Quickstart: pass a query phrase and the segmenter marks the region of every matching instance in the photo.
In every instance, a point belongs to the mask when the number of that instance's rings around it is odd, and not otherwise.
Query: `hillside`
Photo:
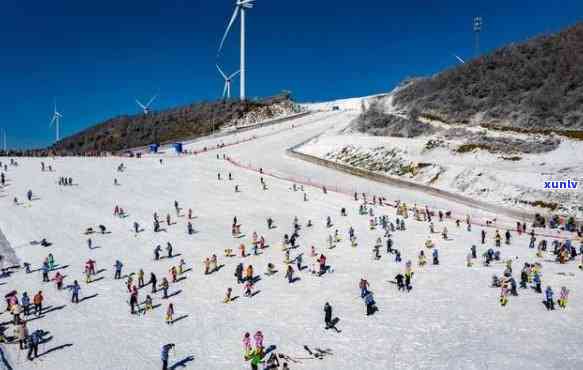
[[[152,112],[147,115],[119,116],[93,126],[69,137],[64,138],[50,148],[58,152],[79,153],[110,151],[117,151],[135,147],[143,146],[153,143],[162,143],[207,135],[216,130],[226,126],[242,124],[249,124],[259,120],[267,119],[291,112],[295,107],[287,92],[277,96],[259,101],[243,101],[234,100],[211,102],[202,102],[157,112]]]
[[[464,124],[485,124],[491,127],[500,127],[541,131],[547,129],[572,130],[583,130],[583,22],[559,33],[537,37],[520,44],[511,44],[458,67],[443,72],[429,78],[415,79],[398,91],[395,97],[395,105],[408,110],[415,109],[420,115],[447,123]]]

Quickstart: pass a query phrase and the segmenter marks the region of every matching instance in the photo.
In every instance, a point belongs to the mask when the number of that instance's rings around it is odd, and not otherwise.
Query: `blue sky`
[[[112,116],[137,113],[134,97],[145,100],[157,92],[161,93],[153,108],[158,109],[203,100],[214,100],[221,95],[223,84],[215,68],[217,46],[234,7],[234,0],[127,0],[84,2],[76,0],[30,1],[6,0],[0,14],[0,110],[0,127],[7,127],[9,147],[36,147],[50,144],[54,138],[54,130],[48,127],[54,97],[63,113],[62,134],[68,135]],[[248,97],[272,95],[284,89],[291,90],[298,101],[313,101],[372,94],[389,90],[406,77],[432,74],[456,64],[452,52],[469,59],[473,53],[472,17],[480,14],[484,20],[481,42],[483,52],[511,42],[518,42],[542,33],[557,31],[580,20],[583,13],[583,1],[554,1],[470,1],[448,0],[437,1],[339,0],[257,0],[256,7],[248,12],[247,25]],[[238,24],[236,24],[221,61],[227,71],[238,69]],[[238,81],[233,85],[234,95],[238,94]]]

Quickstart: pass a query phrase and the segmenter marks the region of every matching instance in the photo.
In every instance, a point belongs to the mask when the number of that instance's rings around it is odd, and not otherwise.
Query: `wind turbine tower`
[[[219,55],[221,51],[225,41],[232,26],[240,12],[240,24],[241,28],[240,35],[240,99],[245,101],[246,97],[246,54],[245,22],[246,10],[253,8],[255,0],[237,0],[235,10],[233,14],[222,39],[218,51]]]
[[[63,117],[61,113],[58,112],[56,102],[55,100],[54,107],[54,111],[52,119],[50,123],[50,127],[52,127],[54,123],[55,124],[56,132],[56,141],[57,143],[60,139],[60,119]]]

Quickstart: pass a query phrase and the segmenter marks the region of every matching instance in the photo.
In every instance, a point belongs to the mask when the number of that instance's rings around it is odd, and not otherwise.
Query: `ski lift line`
[[[336,186],[332,186],[303,179],[295,178],[290,176],[280,175],[267,171],[263,168],[260,170],[250,165],[251,164],[246,165],[230,157],[226,157],[228,162],[235,166],[255,172],[284,181],[301,184],[319,189],[321,189],[325,186],[327,190],[352,197],[354,192],[351,193]],[[472,220],[470,224],[487,228],[515,230],[515,225],[509,226],[505,226],[502,224],[498,224],[482,222]],[[544,233],[535,233],[535,235],[545,237],[564,240],[577,238],[575,236],[571,237],[560,235],[551,235]],[[387,207],[397,208],[395,200],[392,204],[383,201],[383,206],[389,206]],[[458,218],[461,220],[465,218],[465,216]],[[453,212],[451,216],[457,216]],[[422,208],[416,208],[418,209],[425,210]]]

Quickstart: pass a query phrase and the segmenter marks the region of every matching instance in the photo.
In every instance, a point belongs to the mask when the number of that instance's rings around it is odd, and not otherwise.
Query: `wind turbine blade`
[[[146,109],[146,105],[145,107],[138,99],[135,99],[136,103],[143,109]]]
[[[50,122],[50,123],[49,127],[52,127],[57,117],[54,115],[51,121]]]
[[[221,54],[220,53],[223,47],[224,43],[233,24],[234,23],[239,11],[239,6],[236,6],[235,10],[226,29],[226,30],[220,44],[217,54]]]
[[[228,86],[228,82],[225,82],[223,93],[223,99],[225,99],[227,95]]]
[[[454,54],[455,58],[456,58],[463,64],[465,64],[465,61],[461,58],[458,56]]]
[[[229,81],[230,80],[240,73],[240,69],[239,71],[237,71],[228,77]]]
[[[226,81],[228,78],[224,72],[223,71],[217,63],[216,66],[219,72]]]
[[[146,107],[150,107],[150,106],[155,99],[156,99],[158,95],[154,95],[149,101],[146,105]]]

